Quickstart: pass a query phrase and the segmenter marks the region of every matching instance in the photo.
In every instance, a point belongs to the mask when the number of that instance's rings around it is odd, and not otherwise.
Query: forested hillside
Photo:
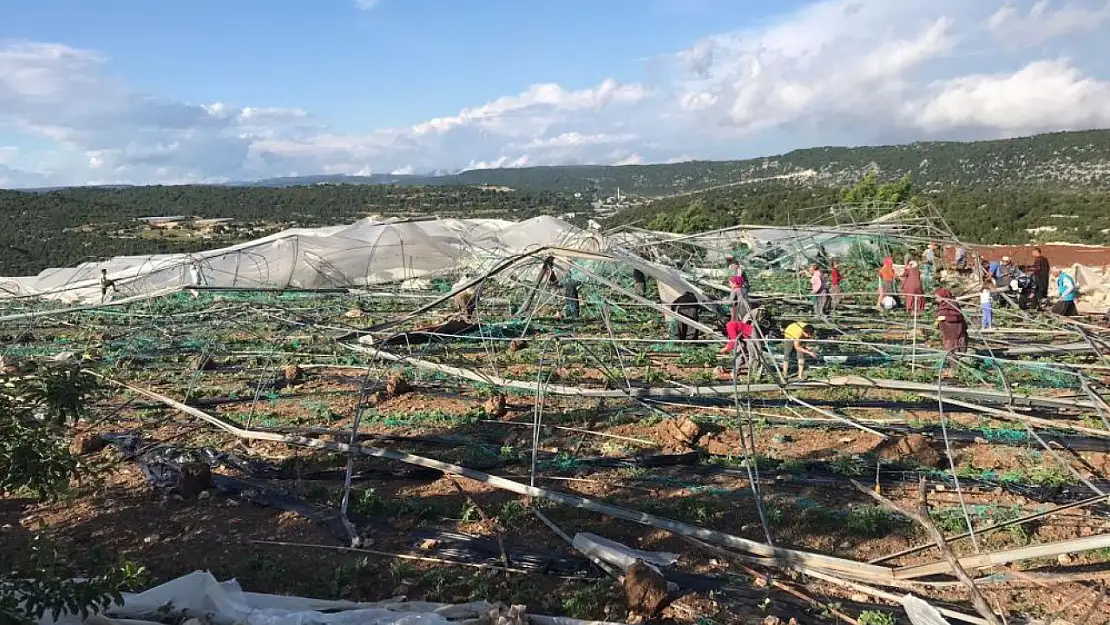
[[[608,225],[632,224],[687,233],[743,223],[795,224],[811,221],[812,209],[838,202],[842,189],[871,172],[879,182],[907,178],[919,197],[935,204],[961,239],[987,243],[1024,243],[1033,240],[1109,244],[1110,227],[1110,131],[1089,131],[978,143],[927,143],[888,147],[809,149],[767,159],[619,167],[584,166],[471,171],[439,178],[399,177],[404,184],[381,184],[383,177],[366,178],[373,184],[321,184],[329,177],[312,177],[313,184],[285,187],[274,181],[253,186],[166,186],[66,189],[32,192],[0,191],[0,275],[21,275],[116,255],[198,251],[250,240],[288,227],[344,224],[372,214],[422,216],[475,216],[523,219],[540,214],[575,214],[578,221],[592,215],[591,201],[616,190],[669,197],[621,209]],[[217,229],[186,226],[175,230],[154,230],[134,220],[139,217],[172,215],[195,219],[228,218],[234,221]]]
[[[783,155],[731,161],[699,161],[669,164],[614,166],[572,166],[474,170],[446,176],[409,176],[377,175],[369,177],[322,176],[258,181],[254,185],[281,186],[327,182],[361,184],[477,185],[482,184],[602,196],[613,195],[618,187],[624,192],[648,196],[665,196],[727,185],[735,185],[782,177],[819,185],[849,185],[868,171],[876,170],[882,179],[897,179],[907,174],[922,188],[1044,186],[1056,188],[1110,190],[1110,130],[1053,133],[1014,139],[972,142],[927,142],[904,145],[869,147],[822,147],[792,151]]]
[[[0,275],[30,275],[49,267],[64,266],[117,255],[193,252],[250,240],[293,226],[306,227],[349,223],[371,215],[502,217],[520,220],[541,214],[561,215],[588,207],[584,202],[546,192],[504,192],[466,187],[404,187],[373,185],[322,185],[282,188],[210,186],[161,186],[110,188],[75,188],[35,193],[0,190]],[[135,220],[143,216],[179,216],[192,219],[232,218],[232,223],[204,232],[187,226],[172,230],[153,230]]]
[[[982,243],[1065,242],[1110,245],[1110,191],[1069,191],[1048,187],[1017,187],[994,189],[987,187],[951,187],[943,189],[922,189],[907,178],[907,197],[933,204],[950,227],[961,239]],[[844,187],[804,184],[778,181],[717,189],[657,200],[647,205],[623,211],[606,222],[608,226],[631,224],[650,229],[687,233],[697,232],[742,224],[801,225],[820,218],[827,207],[841,201]]]

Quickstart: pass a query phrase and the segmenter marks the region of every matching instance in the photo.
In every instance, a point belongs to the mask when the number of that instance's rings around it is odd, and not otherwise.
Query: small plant
[[[889,613],[880,611],[871,610],[867,610],[860,613],[858,620],[861,625],[896,625],[897,621],[895,617]]]
[[[883,536],[893,531],[902,523],[900,518],[896,517],[886,510],[878,506],[862,506],[850,510],[844,520],[844,527],[851,534],[863,537],[876,537]]]
[[[602,617],[604,608],[609,598],[610,588],[608,584],[601,583],[586,585],[572,592],[563,602],[563,610],[570,618],[587,619]]]
[[[496,514],[498,521],[505,527],[519,527],[522,522],[529,516],[529,510],[520,502],[515,499],[505,503]]]
[[[849,455],[837,455],[837,458],[829,463],[829,470],[836,474],[848,476],[859,476],[863,474],[864,469],[856,459]]]
[[[463,523],[470,523],[477,522],[480,518],[477,508],[473,503],[467,501],[462,506],[460,514],[460,521]]]
[[[395,560],[390,566],[390,574],[393,579],[398,582],[405,579],[411,579],[415,577],[418,571],[414,565],[409,562],[402,560]]]
[[[1072,476],[1060,467],[1048,465],[1042,465],[1029,469],[1027,478],[1030,483],[1040,486],[1056,487],[1069,485],[1075,482]]]

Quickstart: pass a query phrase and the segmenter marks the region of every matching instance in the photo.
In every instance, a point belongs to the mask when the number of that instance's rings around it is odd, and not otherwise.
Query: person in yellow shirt
[[[813,338],[815,334],[814,329],[810,324],[802,322],[793,322],[784,331],[783,351],[784,349],[783,377],[788,379],[791,361],[796,354],[798,369],[798,380],[805,379],[805,356],[816,357],[816,352],[805,346],[805,341]]]

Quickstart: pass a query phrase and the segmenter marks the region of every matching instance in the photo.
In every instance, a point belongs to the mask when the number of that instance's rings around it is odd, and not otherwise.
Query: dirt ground
[[[509,547],[574,557],[574,553],[529,511],[533,503],[478,482],[444,477],[369,480],[357,483],[352,499],[380,502],[370,510],[369,552],[343,551],[341,543],[321,525],[302,516],[242,502],[211,491],[194,500],[170,499],[152,490],[137,467],[106,450],[88,461],[108,464],[102,483],[77,487],[73,500],[50,505],[0,501],[0,524],[8,528],[0,553],[20,548],[28,530],[39,527],[79,565],[107,551],[146,565],[153,581],[163,581],[196,570],[210,570],[219,578],[237,578],[247,590],[366,600],[398,596],[452,602],[485,599],[526,604],[534,612],[620,620],[629,616],[620,591],[603,579],[576,581],[540,574],[501,573],[382,555],[405,553],[451,560],[433,546],[423,551],[410,538],[420,528],[502,537]],[[550,414],[538,448],[567,460],[567,467],[546,466],[538,474],[540,485],[762,541],[762,531],[743,470],[709,474],[697,467],[741,468],[739,430],[719,420],[724,410],[692,410],[698,433],[684,446],[666,421],[580,419],[569,404]],[[894,462],[915,459],[946,467],[933,439],[884,452],[884,440],[858,430],[759,423],[757,437],[764,478],[761,486],[777,544],[865,561],[918,544],[925,536],[915,527],[882,514],[875,517],[876,528],[844,529],[845,520],[871,509],[871,502],[841,479],[835,484],[813,484],[801,473],[775,471],[775,464],[813,462],[841,468],[842,477],[869,481],[866,458],[872,453]],[[672,533],[569,508],[545,505],[544,512],[567,532],[591,531],[633,547],[681,553],[680,570],[700,577],[664,615],[681,623],[741,623],[772,616],[804,622],[834,622],[838,611],[883,610],[883,602],[822,582],[783,575],[778,578],[814,598],[810,606],[743,573],[722,557],[697,548]],[[526,399],[510,399],[503,421],[457,424],[396,423],[405,415],[460,414],[486,402],[481,396],[444,397],[419,391],[382,402],[378,409],[391,417],[364,423],[367,433],[397,436],[463,435],[524,453],[530,444],[530,428],[507,424],[529,422],[533,406]],[[987,596],[1014,614],[1045,615],[1062,607],[1066,619],[1080,620],[1098,593],[1094,582],[1037,583],[986,588]],[[163,426],[147,434],[153,440],[172,440],[179,445],[211,445],[306,469],[341,469],[342,457],[321,458],[276,444],[245,445],[194,425]],[[1110,520],[1084,508],[1033,525],[1028,533],[997,532],[980,539],[980,548],[996,549],[1110,532]],[[983,471],[1035,470],[1051,462],[1030,448],[990,445],[983,441],[957,444],[955,466]],[[929,494],[933,506],[952,512],[961,502],[989,518],[993,511],[1042,510],[1046,504],[993,487],[969,485],[959,494],[938,486]],[[696,449],[706,450],[708,464],[639,469],[574,465],[573,459]],[[1110,550],[1077,556],[988,569],[979,573],[1106,571]],[[321,506],[337,502],[337,483],[299,481],[269,484]],[[454,462],[474,462],[473,448],[381,441],[373,443]],[[1079,454],[1093,477],[1110,469],[1110,456],[1099,451]],[[905,504],[916,501],[916,487],[909,483],[884,487],[883,493]],[[527,462],[508,462],[491,469],[496,474],[527,481]],[[965,591],[957,587],[929,592],[936,598],[965,604]],[[932,549],[896,561],[904,566],[936,561],[940,556]],[[726,580],[733,593],[695,589],[712,579]],[[471,501],[497,521],[492,531],[469,507]],[[981,421],[957,416],[953,427],[982,428]],[[285,402],[285,420],[295,421],[298,403]],[[954,543],[958,554],[974,552],[967,540]],[[1110,611],[1094,615],[1088,623],[1108,623]],[[937,415],[915,410],[912,419],[935,420]],[[231,406],[223,416],[240,416],[241,406]],[[658,442],[653,446],[628,442],[628,438]],[[296,392],[311,393],[311,379]],[[334,391],[334,381],[319,384]],[[1062,606],[1061,596],[1075,598]]]

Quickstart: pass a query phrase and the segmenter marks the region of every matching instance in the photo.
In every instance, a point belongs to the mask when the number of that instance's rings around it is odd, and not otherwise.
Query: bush
[[[0,493],[25,493],[46,500],[57,498],[68,490],[71,478],[79,477],[84,469],[69,450],[71,432],[96,388],[95,379],[73,366],[15,366],[0,376],[0,385],[6,391],[0,395]],[[4,564],[0,572],[0,623],[34,623],[48,613],[55,618],[65,612],[87,616],[121,600],[119,591],[140,581],[144,573],[142,568],[130,564],[101,566],[100,570],[84,572],[80,580],[74,580],[67,562],[42,536],[35,535],[19,561]]]

